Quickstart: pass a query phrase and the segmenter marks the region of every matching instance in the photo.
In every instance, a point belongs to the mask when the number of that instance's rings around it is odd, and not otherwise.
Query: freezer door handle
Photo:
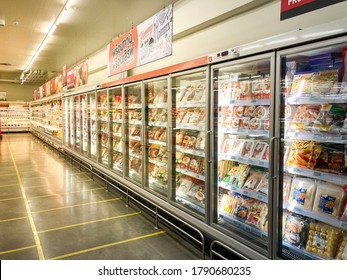
[[[277,173],[275,170],[275,159],[276,155],[279,151],[279,138],[277,137],[272,137],[270,140],[270,150],[272,151],[270,161],[270,171],[271,177],[273,180],[277,179]]]
[[[207,135],[206,139],[209,139],[209,145],[210,147],[213,141],[211,140],[213,140],[212,137],[213,135],[211,130],[209,130],[205,133],[207,134],[206,137]],[[208,163],[212,163],[211,157],[209,155],[208,159]],[[205,146],[206,148],[206,145]]]

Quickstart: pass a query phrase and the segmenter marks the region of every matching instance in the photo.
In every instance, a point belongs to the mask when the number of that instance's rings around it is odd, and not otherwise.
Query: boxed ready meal
[[[315,195],[316,187],[315,181],[312,179],[301,177],[295,176],[292,181],[290,194],[289,197],[289,203],[296,206],[297,207],[307,209],[312,209],[312,207]]]

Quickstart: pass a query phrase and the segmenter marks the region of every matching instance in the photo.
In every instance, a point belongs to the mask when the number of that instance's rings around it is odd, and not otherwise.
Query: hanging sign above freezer
[[[297,16],[306,13],[325,7],[331,5],[341,2],[346,1],[347,0],[281,0],[281,18],[279,19],[283,20]]]

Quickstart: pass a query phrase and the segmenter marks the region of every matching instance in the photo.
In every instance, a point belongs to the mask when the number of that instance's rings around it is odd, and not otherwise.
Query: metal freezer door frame
[[[275,118],[276,114],[274,105],[275,99],[275,52],[270,52],[265,54],[251,56],[244,58],[235,59],[227,62],[218,63],[211,65],[210,84],[211,100],[210,125],[212,129],[211,145],[210,150],[212,151],[211,158],[210,172],[211,176],[210,181],[211,188],[210,193],[211,216],[210,221],[211,226],[215,228],[248,247],[258,251],[264,255],[270,258],[272,257],[273,247],[273,215],[274,211],[273,204],[273,196],[277,178],[275,174],[275,163],[274,159],[276,151],[275,147],[277,141],[274,135]],[[269,60],[270,66],[270,75],[271,79],[270,94],[270,105],[269,109],[270,115],[270,124],[269,137],[268,137],[270,149],[269,163],[268,200],[267,204],[268,208],[268,218],[267,249],[262,248],[236,233],[226,229],[217,223],[218,215],[218,186],[217,182],[218,160],[217,148],[218,142],[218,120],[218,98],[214,91],[214,71],[222,67],[230,67],[246,63],[256,62],[262,60]]]

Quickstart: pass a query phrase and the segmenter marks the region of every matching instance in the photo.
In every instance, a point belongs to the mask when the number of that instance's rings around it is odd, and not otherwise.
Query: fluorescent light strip
[[[39,46],[34,53],[28,64],[21,75],[22,85],[23,83],[22,76],[24,76],[24,74],[23,73],[27,72],[31,66],[38,56],[43,47],[43,46],[48,38],[49,37],[52,35],[55,30],[57,25],[61,23],[62,19],[66,16],[68,8],[71,7],[72,1],[74,0],[67,0],[64,5],[57,18],[53,23],[42,41]],[[27,79],[29,75],[28,75],[24,81],[24,83]]]
[[[288,37],[290,38],[286,38],[275,40],[265,43],[267,45],[271,45],[275,44],[282,43],[290,41],[293,41],[298,39],[298,37]]]
[[[339,29],[337,29],[325,31],[312,33],[301,35],[302,38],[309,38],[319,36],[327,35],[331,34],[338,33],[345,31],[345,29],[341,28]]]

